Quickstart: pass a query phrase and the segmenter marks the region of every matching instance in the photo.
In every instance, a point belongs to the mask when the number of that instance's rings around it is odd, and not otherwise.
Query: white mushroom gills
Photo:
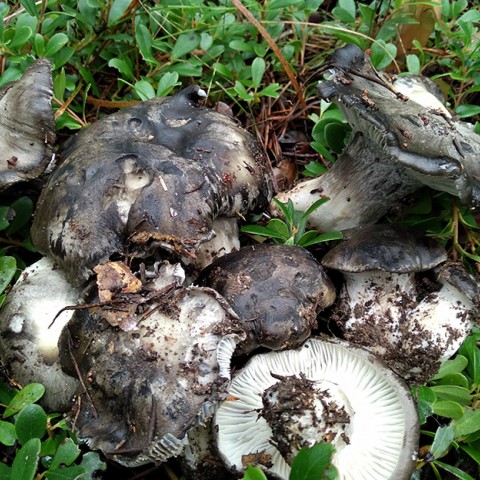
[[[218,432],[217,443],[219,451],[227,467],[235,471],[242,471],[249,459],[256,458],[273,465],[266,470],[283,479],[289,479],[290,466],[277,447],[279,439],[274,437],[275,425],[269,425],[262,411],[264,407],[262,399],[265,391],[282,382],[281,377],[293,377],[307,381],[318,394],[311,410],[290,419],[291,424],[288,430],[292,435],[303,430],[305,447],[323,441],[326,437],[333,441],[336,449],[332,461],[339,471],[339,478],[343,480],[407,480],[414,470],[418,438],[418,425],[416,409],[408,389],[396,375],[362,350],[353,348],[344,343],[326,341],[311,338],[299,349],[257,355],[235,376],[229,389],[227,399],[221,403],[216,413],[215,422]],[[323,416],[323,410],[334,403],[340,418],[335,428],[326,427],[325,423],[314,429],[308,424],[308,417]]]

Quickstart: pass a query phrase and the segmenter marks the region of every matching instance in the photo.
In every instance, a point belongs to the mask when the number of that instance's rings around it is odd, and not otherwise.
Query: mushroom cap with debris
[[[372,355],[345,342],[310,338],[299,349],[255,355],[234,377],[228,391],[228,397],[220,404],[215,415],[218,451],[228,468],[239,474],[250,464],[258,465],[276,478],[288,480],[291,462],[300,449],[324,441],[330,441],[336,448],[331,462],[337,467],[340,480],[408,480],[415,468],[419,433],[418,419],[415,404],[408,388],[395,374]]]
[[[264,208],[271,199],[273,189],[271,177],[267,164],[252,136],[235,124],[234,120],[203,106],[206,93],[197,86],[191,86],[171,97],[143,102],[106,117],[80,132],[68,142],[63,151],[63,163],[51,176],[39,200],[32,229],[32,240],[39,250],[53,257],[67,272],[73,283],[79,284],[87,279],[96,265],[109,260],[113,254],[123,253],[127,247],[130,253],[142,256],[159,247],[173,251],[177,254],[193,257],[201,244],[215,236],[211,225],[216,217],[234,217],[251,209]]]
[[[31,180],[43,174],[52,160],[54,142],[56,137],[54,117],[51,101],[53,97],[52,67],[49,59],[39,59],[29,66],[20,79],[4,86],[0,92],[0,147],[2,158],[0,164],[0,190],[4,190],[18,182]]]
[[[211,415],[215,404],[223,395],[230,373],[230,358],[237,343],[246,337],[237,322],[235,314],[223,306],[216,292],[208,288],[178,286],[184,276],[181,267],[162,269],[151,279],[139,284],[123,270],[114,265],[106,264],[99,283],[100,295],[107,300],[91,299],[96,304],[82,310],[78,310],[64,329],[59,343],[60,357],[63,369],[74,377],[81,375],[81,384],[77,391],[78,402],[73,413],[77,435],[93,449],[99,449],[109,458],[132,468],[149,462],[160,463],[181,453],[188,440],[188,431]]]
[[[310,252],[300,247],[270,244],[245,246],[238,251],[221,257],[202,271],[198,279],[199,284],[212,288],[223,296],[238,316],[247,334],[247,339],[239,345],[236,354],[248,354],[261,346],[274,350],[297,347],[306,339],[317,326],[317,314],[335,301],[335,288],[323,269]]]

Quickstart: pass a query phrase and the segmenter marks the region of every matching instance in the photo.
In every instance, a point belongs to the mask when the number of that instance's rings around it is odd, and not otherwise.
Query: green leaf
[[[131,80],[135,79],[133,72],[131,63],[129,59],[117,58],[113,58],[109,60],[108,65],[110,67],[116,68],[121,74],[125,78]]]
[[[463,437],[470,434],[475,432],[480,431],[480,410],[465,409],[464,414],[461,418],[453,420],[453,424],[455,429],[455,438]]]
[[[454,427],[451,423],[450,425],[446,426],[439,427],[436,432],[430,451],[431,455],[436,459],[441,457],[450,446],[454,439]]]
[[[449,465],[439,461],[435,461],[434,463],[446,471],[456,476],[458,479],[463,480],[475,480],[474,478],[462,470],[458,468],[451,465]]]
[[[417,404],[417,408],[418,412],[420,425],[421,425],[425,424],[427,419],[433,412],[432,404],[424,400],[420,399]]]
[[[464,375],[460,373],[455,373],[457,374],[452,374],[446,375],[441,379],[437,382],[437,385],[454,385],[462,387],[467,389],[469,388],[469,384],[468,380]]]
[[[126,11],[132,1],[133,0],[114,0],[110,8],[108,20],[108,26],[110,27],[122,17]]]
[[[298,453],[292,463],[292,468],[289,480],[317,480],[323,478],[325,471],[331,467],[331,459],[335,448],[330,443],[319,443],[310,448],[302,448]]]
[[[51,469],[45,472],[45,477],[49,480],[80,480],[83,478],[87,479],[89,477],[84,476],[86,472],[85,468],[81,466],[76,465],[74,466],[65,468]]]
[[[462,405],[469,405],[472,399],[472,395],[468,389],[455,385],[437,385],[432,387],[431,387],[437,396],[438,399],[454,401]]]
[[[8,466],[4,463],[0,462],[0,480],[12,480],[11,473],[11,467]]]
[[[474,459],[477,464],[480,465],[480,445],[473,445],[467,444],[469,445],[463,445],[463,444],[459,447],[463,450],[473,459]]]
[[[39,18],[39,9],[37,8],[35,0],[20,0],[20,3],[25,9],[29,15]]]
[[[379,40],[371,44],[371,60],[375,68],[382,70],[386,68],[393,60],[396,56],[397,52],[397,48],[394,44],[390,43],[387,44],[384,40]]]
[[[253,53],[253,48],[251,44],[242,40],[231,40],[228,45],[231,49],[243,52]]]
[[[448,375],[455,374],[462,372],[466,368],[468,361],[466,357],[462,355],[456,355],[453,359],[445,361],[441,366],[437,374],[433,378],[432,380],[437,380],[442,378]]]
[[[50,466],[50,471],[60,467],[62,465],[70,466],[78,457],[80,455],[80,451],[79,447],[75,444],[71,438],[68,438],[59,446]]]
[[[44,57],[45,53],[45,40],[43,36],[41,34],[37,33],[35,36],[34,41],[34,48],[37,56],[40,57]]]
[[[82,456],[82,460],[80,464],[86,471],[84,479],[82,475],[81,480],[91,480],[93,477],[93,473],[97,471],[103,471],[107,469],[106,463],[101,461],[99,454],[96,452],[87,452]]]
[[[139,80],[141,81],[137,81],[134,85],[134,89],[137,94],[143,102],[144,101],[149,100],[155,98],[155,91],[151,84],[146,80]]]
[[[192,32],[190,33],[184,33],[179,36],[172,50],[171,57],[173,60],[178,59],[186,55],[199,46],[200,38],[198,34]]]
[[[245,87],[239,80],[235,81],[234,89],[235,91],[241,99],[248,102],[248,101],[252,101],[255,97],[247,91]]]
[[[326,145],[336,153],[339,154],[342,152],[346,144],[346,140],[348,135],[351,131],[351,127],[345,123],[334,122],[330,122],[325,125],[324,134]]]
[[[252,73],[252,84],[254,89],[256,90],[260,87],[266,68],[265,59],[258,57],[253,60],[251,67]]]
[[[339,240],[343,238],[343,234],[340,232],[328,232],[321,234],[316,233],[318,232],[312,231],[308,231],[299,239],[298,245],[305,247],[324,242]],[[307,234],[311,234],[312,232],[316,234],[316,236],[310,236],[306,237]]]
[[[268,237],[280,239],[285,239],[285,237],[276,231],[272,229],[258,225],[246,225],[241,227],[241,232],[246,233]]]
[[[420,75],[420,61],[417,55],[413,54],[410,54],[406,56],[406,61],[408,72],[413,75]]]
[[[242,478],[242,480],[267,480],[267,478],[260,468],[249,465],[246,469]]]
[[[15,427],[16,434],[21,444],[25,444],[29,440],[33,438],[37,438],[41,439],[45,435],[47,424],[47,416],[44,410],[40,405],[35,404],[31,404],[24,407],[19,413],[16,418]]]
[[[1,207],[0,208],[0,231],[5,229],[9,226],[11,221],[12,221],[14,215],[14,211],[9,207],[7,206],[3,206]]]
[[[161,77],[158,84],[156,96],[160,97],[168,95],[172,91],[174,87],[180,85],[178,72],[166,72]]]
[[[467,373],[471,377],[474,384],[480,385],[480,349],[478,348],[476,339],[474,335],[471,335],[465,340],[459,350],[459,354],[464,356],[468,359],[468,364],[466,368]]]
[[[135,34],[136,41],[142,56],[145,61],[155,65],[155,64],[159,63],[155,59],[152,52],[152,36],[150,30],[143,24],[139,24],[136,29]]]
[[[11,474],[11,478],[17,480],[33,480],[36,472],[39,459],[39,455],[41,447],[41,441],[37,438],[32,438],[20,448],[17,452],[12,465]]]
[[[276,83],[275,83],[268,85],[259,91],[258,92],[258,96],[265,96],[274,98],[278,98],[279,94],[279,90],[282,88],[280,84]]]
[[[324,173],[327,171],[327,168],[319,162],[314,161],[310,161],[305,167],[305,171],[304,169],[303,174],[305,176],[311,177],[315,177]]]
[[[54,93],[55,97],[61,101],[63,101],[65,93],[66,85],[66,76],[64,68],[62,68],[60,72],[55,76],[54,81]]]
[[[332,14],[339,20],[348,24],[355,23],[356,15],[356,2],[353,0],[338,0],[337,5],[332,11]]]
[[[333,163],[335,160],[330,151],[323,145],[319,142],[315,141],[310,143],[311,147],[321,155],[327,160]]]
[[[439,401],[432,404],[432,409],[434,414],[444,417],[453,419],[457,419],[461,418],[464,414],[464,410],[462,406],[456,402],[450,401]]]
[[[8,405],[18,391],[17,389],[11,388],[8,384],[1,382],[0,383],[0,403],[2,403],[6,405]]]
[[[15,215],[9,226],[7,230],[7,235],[12,235],[26,225],[27,225],[32,216],[34,208],[33,201],[29,197],[23,196],[25,197],[21,197],[11,204],[11,208],[15,211]]]
[[[463,104],[456,107],[455,111],[458,117],[462,118],[466,118],[480,114],[480,105]]]
[[[279,234],[285,239],[290,237],[291,233],[288,227],[285,223],[285,222],[279,219],[274,218],[274,219],[269,220],[267,227],[268,228],[275,231]]]
[[[0,443],[1,443],[7,446],[13,446],[17,438],[15,430],[15,426],[12,423],[4,421],[0,421]]]
[[[16,272],[17,268],[17,263],[15,258],[10,256],[4,256],[0,258],[0,294],[5,290],[12,280]]]
[[[51,37],[46,46],[45,51],[45,57],[51,57],[61,50],[68,42],[68,36],[63,33],[57,33]]]
[[[8,45],[10,49],[14,49],[18,47],[23,48],[33,34],[32,29],[28,26],[24,25],[19,27],[15,30],[15,34],[12,40],[9,45]]]
[[[3,414],[3,418],[7,418],[17,413],[26,406],[34,403],[40,399],[43,395],[45,391],[45,387],[41,384],[37,383],[32,383],[27,385],[14,396],[8,407]]]

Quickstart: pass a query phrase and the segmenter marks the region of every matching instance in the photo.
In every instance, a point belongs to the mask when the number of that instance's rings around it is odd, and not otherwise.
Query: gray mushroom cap
[[[451,120],[443,112],[425,106],[396,90],[389,80],[373,69],[369,57],[354,45],[348,45],[337,51],[332,57],[331,66],[333,74],[328,80],[319,83],[318,90],[322,98],[336,102],[343,112],[354,131],[359,131],[375,141],[382,149],[391,162],[403,168],[416,180],[437,190],[445,191],[459,197],[462,202],[477,205],[480,201],[479,190],[480,167],[476,159],[480,151],[480,137],[476,135],[468,124]]]
[[[239,251],[221,257],[201,272],[197,283],[214,289],[224,297],[238,316],[247,334],[247,338],[238,348],[237,353],[247,354],[261,346],[275,350],[296,347],[302,343],[316,326],[316,318],[319,312],[332,304],[335,298],[335,289],[321,266],[308,251],[300,247],[268,244],[243,247]]]
[[[51,64],[48,59],[39,59],[29,66],[21,78],[17,81],[6,85],[0,92],[0,143],[1,151],[0,174],[0,191],[18,182],[30,180],[39,176],[44,172],[52,159],[53,147],[56,135],[54,117],[51,102],[53,95]]]
[[[253,138],[228,117],[204,107],[205,93],[195,85],[165,99],[156,99],[127,108],[96,122],[73,138],[64,148],[62,165],[52,174],[39,200],[32,229],[32,240],[39,250],[53,257],[67,272],[72,282],[78,284],[87,279],[96,264],[107,261],[114,253],[123,253],[126,248],[134,254],[142,256],[159,247],[181,255],[193,257],[201,244],[211,240],[214,235],[213,222],[216,217],[234,217],[251,209],[262,208],[268,204],[273,190],[270,173]]]
[[[416,408],[408,388],[393,372],[371,354],[345,343],[311,337],[299,349],[255,355],[234,377],[228,391],[229,396],[220,404],[215,415],[218,449],[226,465],[238,475],[251,463],[261,466],[275,478],[288,479],[290,471],[289,463],[299,448],[326,440],[331,441],[335,447],[332,463],[337,467],[340,480],[408,480],[414,470],[418,444],[419,428]]]
[[[319,231],[343,230],[377,222],[380,218],[402,202],[405,197],[425,186],[458,196],[463,203],[476,207],[480,202],[480,165],[477,159],[480,152],[480,138],[469,123],[452,120],[445,108],[420,82],[391,81],[391,77],[374,69],[368,56],[355,45],[348,45],[335,52],[327,67],[331,74],[327,80],[321,81],[317,87],[321,97],[338,105],[353,129],[349,142],[334,164],[325,174],[310,180],[300,182],[289,191],[282,192],[276,197],[283,202],[291,200],[297,210],[305,211],[322,195],[330,200],[308,217],[310,225]],[[272,214],[281,214],[275,205],[271,205]]]
[[[206,288],[178,286],[179,271],[175,268],[160,273],[142,286],[127,293],[117,292],[112,301],[100,303],[92,299],[98,305],[77,312],[65,328],[59,341],[60,357],[63,369],[74,377],[81,375],[83,385],[77,389],[78,402],[73,413],[78,437],[86,441],[91,449],[99,449],[108,457],[124,465],[133,467],[151,462],[160,463],[181,453],[188,440],[187,434],[191,428],[204,422],[213,412],[213,406],[222,396],[230,375],[230,358],[237,343],[244,338],[243,331],[238,327],[235,315],[218,301],[216,292]],[[111,284],[107,278],[99,283]]]
[[[386,224],[384,225],[370,225],[344,232],[344,239],[324,256],[321,263],[324,267],[344,272],[358,272],[376,270],[380,270],[388,272],[407,273],[429,270],[447,260],[446,250],[436,241],[412,229],[394,224]]]

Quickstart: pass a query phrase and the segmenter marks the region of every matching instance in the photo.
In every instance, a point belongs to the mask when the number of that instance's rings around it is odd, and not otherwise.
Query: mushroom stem
[[[402,170],[389,164],[384,152],[379,149],[377,145],[362,134],[357,132],[331,169],[322,176],[300,183],[290,191],[281,193],[276,197],[284,203],[291,199],[297,210],[305,211],[321,196],[330,197],[328,201],[309,216],[309,223],[312,227],[321,232],[347,229],[374,222],[387,213],[389,209],[407,195],[419,188],[420,184]],[[272,205],[271,209],[275,216],[279,214],[278,206]]]

